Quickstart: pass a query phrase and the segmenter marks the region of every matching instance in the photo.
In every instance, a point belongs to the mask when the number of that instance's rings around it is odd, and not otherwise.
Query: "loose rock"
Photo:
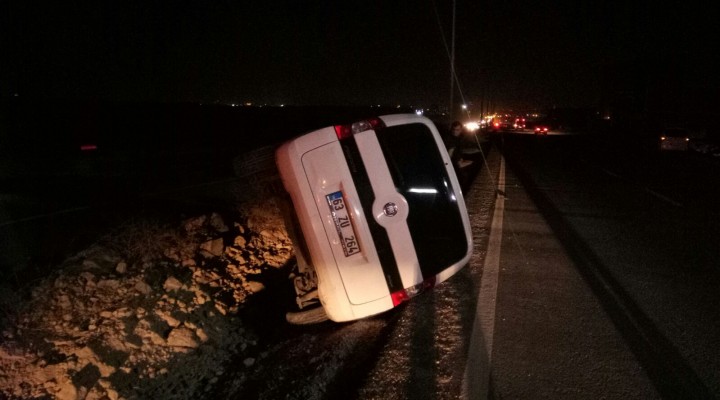
[[[254,228],[239,222],[226,223],[217,212],[184,220],[175,232],[148,239],[151,243],[163,243],[164,238],[177,238],[160,252],[160,260],[145,256],[130,268],[119,246],[93,246],[63,263],[63,267],[31,289],[32,297],[19,306],[11,329],[3,327],[0,350],[0,397],[73,399],[96,399],[145,398],[150,387],[157,392],[172,391],[174,398],[193,400],[207,389],[207,385],[231,358],[242,357],[249,344],[255,343],[254,333],[243,327],[236,313],[249,296],[263,290],[264,285],[257,277],[264,270],[287,263],[292,251],[283,251],[291,245],[274,208],[264,206],[252,210]],[[230,232],[229,225],[238,233],[226,251],[223,238],[216,236]],[[243,357],[248,368],[256,362],[254,357]],[[176,385],[178,376],[184,377],[182,390]]]

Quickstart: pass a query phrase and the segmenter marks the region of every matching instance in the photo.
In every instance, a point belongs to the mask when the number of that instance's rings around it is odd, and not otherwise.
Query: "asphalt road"
[[[718,296],[716,288],[720,282],[718,228],[720,191],[711,183],[720,181],[720,168],[716,162],[691,153],[661,153],[651,148],[626,146],[620,141],[608,141],[604,138],[561,136],[538,137],[509,135],[499,142],[509,166],[502,260],[499,286],[493,367],[494,394],[499,398],[717,398],[720,394],[720,361]]]
[[[511,170],[505,177],[505,207],[496,304],[495,325],[491,364],[489,398],[535,399],[540,398],[575,398],[646,399],[659,397],[651,380],[604,308],[602,301],[593,290],[566,247],[531,198],[522,183]],[[491,305],[479,304],[480,309]]]

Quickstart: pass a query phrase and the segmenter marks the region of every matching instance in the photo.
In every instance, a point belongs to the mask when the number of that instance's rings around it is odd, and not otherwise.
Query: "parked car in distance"
[[[543,135],[547,135],[549,129],[548,128],[546,125],[536,125],[534,129],[535,134],[538,135],[542,134]]]
[[[669,129],[664,129],[660,136],[659,147],[661,151],[687,151],[690,138],[688,131],[681,128],[667,128]]]
[[[516,127],[516,120],[508,115],[503,116],[497,116],[491,119],[488,125],[489,131],[494,133],[503,132],[513,131]]]
[[[317,295],[328,318],[337,322],[356,320],[389,310],[454,275],[469,261],[472,249],[471,230],[462,192],[449,157],[436,127],[429,119],[413,114],[397,114],[377,117],[347,125],[331,126],[311,132],[282,144],[276,151],[276,161],[283,184],[292,202],[303,243],[295,246],[297,252],[304,249],[308,254],[303,255],[317,279]]]

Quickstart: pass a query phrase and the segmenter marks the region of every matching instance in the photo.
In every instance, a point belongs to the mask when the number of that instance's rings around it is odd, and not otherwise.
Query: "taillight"
[[[350,137],[355,134],[369,130],[376,130],[384,128],[385,126],[384,122],[379,118],[369,118],[369,119],[356,122],[352,124],[342,125],[338,125],[334,126],[335,131],[338,138],[340,140],[346,139]]]
[[[335,128],[336,134],[339,140],[347,139],[348,138],[352,136],[352,129],[350,125],[337,125],[333,128]]]
[[[420,283],[409,288],[403,289],[390,294],[393,302],[393,306],[397,306],[413,297],[414,297],[426,290],[427,290],[435,286],[436,282],[436,278],[433,276]]]

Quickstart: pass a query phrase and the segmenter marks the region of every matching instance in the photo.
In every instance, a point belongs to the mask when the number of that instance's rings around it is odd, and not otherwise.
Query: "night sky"
[[[81,2],[9,0],[0,5],[1,50],[0,95],[4,97],[137,101],[314,105],[448,105],[450,94],[449,57],[453,3],[449,0],[320,2],[316,1],[95,1]],[[717,89],[720,47],[715,36],[719,21],[709,8],[688,2],[619,1],[615,2],[561,0],[543,1],[456,1],[455,63],[462,91],[454,94],[456,102],[489,103],[501,107],[530,108],[557,106],[598,106],[621,91],[641,91],[653,87]]]

